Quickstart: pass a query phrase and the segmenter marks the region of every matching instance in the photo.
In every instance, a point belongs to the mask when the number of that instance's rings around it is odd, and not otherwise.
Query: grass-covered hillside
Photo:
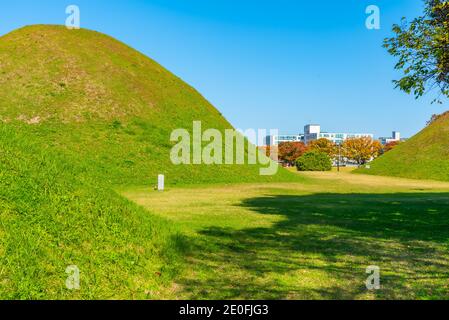
[[[0,38],[0,124],[12,127],[26,135],[33,143],[71,157],[77,162],[86,162],[86,170],[102,179],[121,185],[149,185],[155,182],[158,173],[167,174],[167,184],[187,184],[191,183],[260,181],[258,166],[173,166],[169,158],[171,148],[175,143],[170,142],[170,134],[174,129],[183,128],[191,131],[193,121],[201,120],[203,130],[210,128],[222,130],[232,127],[211,104],[206,101],[198,92],[148,57],[105,35],[87,30],[69,30],[62,26],[37,25],[20,29]],[[278,180],[293,179],[287,171],[281,170],[278,175],[263,180]]]
[[[122,298],[156,298],[155,293],[168,286],[172,278],[178,271],[182,250],[178,232],[165,221],[154,216],[118,195],[100,180],[88,176],[83,169],[56,152],[50,151],[28,141],[26,136],[7,126],[0,126],[0,299],[99,299]],[[81,291],[68,291],[65,284],[67,276],[66,267],[75,265],[80,269]]]
[[[449,181],[449,113],[445,113],[422,131],[409,140],[401,144],[391,151],[383,155],[370,164],[371,169],[360,169],[356,172],[368,174],[393,176],[422,179],[432,179],[436,180]]]
[[[174,144],[169,141],[171,130],[178,128],[192,128],[192,121],[202,120],[203,129],[216,128],[221,130],[232,127],[198,92],[146,56],[107,36],[88,30],[69,30],[64,27],[43,25],[22,28],[0,38],[0,298],[162,298],[179,266],[182,243],[175,227],[125,199],[114,191],[125,185],[153,186],[160,172],[167,176],[167,185],[199,183],[219,183],[293,180],[294,176],[283,169],[274,177],[260,177],[258,166],[243,165],[227,166],[173,166],[169,158],[170,149]],[[66,267],[77,265],[81,273],[81,291],[66,290]]]

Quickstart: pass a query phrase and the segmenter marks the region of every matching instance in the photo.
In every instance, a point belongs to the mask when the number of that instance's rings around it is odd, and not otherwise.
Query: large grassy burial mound
[[[223,130],[232,126],[198,92],[149,58],[108,36],[88,30],[69,30],[64,27],[39,25],[19,29],[0,38],[0,298],[156,298],[164,295],[181,261],[182,241],[175,227],[125,199],[113,190],[130,185],[153,186],[159,173],[166,174],[168,186],[177,184],[282,181],[297,179],[283,169],[275,176],[261,177],[257,165],[228,165],[218,166],[196,165],[172,165],[169,156],[174,142],[170,142],[170,133],[177,128],[192,129],[192,121],[201,120],[203,129],[212,128]],[[66,287],[67,270],[77,266],[81,277],[80,290],[69,291]]]
[[[170,134],[175,129],[182,128],[192,131],[192,121],[201,121],[203,131],[210,128],[221,130],[232,127],[217,110],[193,88],[152,60],[120,42],[100,33],[86,30],[69,30],[64,27],[39,25],[20,29],[0,38],[0,124],[14,127],[35,143],[72,157],[74,161],[86,164],[85,169],[105,180],[122,185],[146,185],[160,173],[166,174],[168,183],[175,184],[260,181],[259,169],[256,165],[198,166],[173,166],[170,160],[170,151],[175,143],[170,141]],[[264,180],[280,180],[291,179],[291,175],[281,169],[275,177],[264,177]]]

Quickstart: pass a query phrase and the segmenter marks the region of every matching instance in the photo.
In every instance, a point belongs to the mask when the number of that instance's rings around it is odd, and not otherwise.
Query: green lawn
[[[185,267],[169,288],[158,293],[159,298],[256,299],[422,299],[449,298],[449,184],[441,182],[421,181],[333,172],[306,174],[304,183],[281,183],[210,186],[170,189],[163,193],[142,189],[127,190],[122,193],[130,199],[172,222],[183,234],[182,241],[186,248]],[[381,268],[381,290],[374,292],[365,288],[366,268],[374,264]]]

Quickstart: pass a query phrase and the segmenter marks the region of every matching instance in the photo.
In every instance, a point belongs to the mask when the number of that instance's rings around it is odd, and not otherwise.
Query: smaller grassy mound
[[[445,181],[449,181],[449,113],[445,113],[435,121],[411,139],[401,144],[371,163],[371,169],[362,168],[354,172],[359,173],[377,175],[396,176],[400,177],[420,179],[429,179]]]

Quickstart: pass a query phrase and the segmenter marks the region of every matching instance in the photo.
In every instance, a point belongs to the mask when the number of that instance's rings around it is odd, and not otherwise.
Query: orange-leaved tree
[[[309,142],[308,147],[312,150],[314,150],[326,153],[331,159],[335,157],[336,156],[338,152],[336,144],[329,140],[325,138],[320,139]]]
[[[369,137],[362,137],[360,138],[350,138],[344,141],[342,147],[344,156],[350,160],[354,160],[357,164],[362,165],[374,158],[378,157],[382,150],[382,146],[380,142]]]
[[[305,153],[308,149],[306,145],[304,143],[300,142],[284,142],[279,144],[278,148],[278,152],[279,160],[283,161],[291,165],[294,165],[296,160]]]

